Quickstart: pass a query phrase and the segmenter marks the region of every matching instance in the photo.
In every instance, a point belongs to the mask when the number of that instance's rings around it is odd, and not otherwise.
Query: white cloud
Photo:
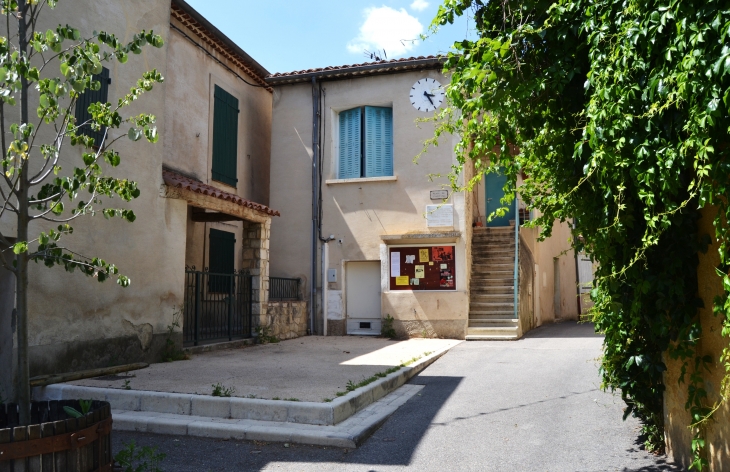
[[[429,3],[427,1],[423,0],[414,0],[412,4],[411,2],[410,8],[416,11],[417,11],[421,12],[425,10],[429,7]]]
[[[389,57],[395,57],[403,54],[414,48],[417,43],[416,39],[423,31],[423,26],[418,19],[412,16],[404,9],[396,10],[386,6],[376,8],[368,8],[364,10],[365,20],[360,29],[359,35],[347,44],[347,49],[353,53],[361,53],[366,49],[371,51],[384,49]],[[415,4],[424,0],[416,0]]]

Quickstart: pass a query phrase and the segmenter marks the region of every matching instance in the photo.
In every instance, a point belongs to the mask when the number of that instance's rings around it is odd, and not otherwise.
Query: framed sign
[[[390,273],[390,290],[404,290],[411,291],[456,290],[455,269],[455,246],[451,245],[442,246],[404,247],[389,247]]]
[[[426,211],[427,227],[454,227],[453,204],[444,204],[442,205],[426,205]]]
[[[443,189],[445,190],[434,190],[430,191],[430,199],[433,200],[444,200],[448,198],[448,190]]]

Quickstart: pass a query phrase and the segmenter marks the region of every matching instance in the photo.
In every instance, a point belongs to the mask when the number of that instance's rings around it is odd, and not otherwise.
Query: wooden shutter
[[[108,68],[102,68],[101,74],[96,74],[91,78],[95,81],[100,82],[100,86],[99,90],[93,90],[89,89],[85,90],[77,100],[75,111],[76,124],[80,125],[90,120],[91,116],[88,110],[90,104],[100,102],[105,104],[108,100],[108,92],[110,81]],[[94,131],[88,123],[80,127],[78,133],[93,138],[95,145],[100,146],[106,129],[103,127],[98,131]]]
[[[214,93],[214,105],[212,179],[221,182],[235,187],[237,183],[237,147],[238,125],[238,99],[216,85]]]
[[[365,109],[365,177],[393,176],[393,135],[392,108],[366,106]]]
[[[233,274],[235,271],[235,245],[236,241],[234,233],[212,229],[211,227],[209,241],[209,270],[210,274]],[[209,292],[228,292],[230,289],[231,277],[209,275]]]
[[[350,109],[339,113],[339,166],[338,175],[339,179],[356,178],[361,177],[361,108]]]

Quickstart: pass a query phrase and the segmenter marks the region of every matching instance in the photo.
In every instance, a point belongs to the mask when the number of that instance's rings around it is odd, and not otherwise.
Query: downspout
[[[317,85],[316,77],[312,76],[312,83],[313,112],[312,119],[312,149],[313,153],[312,158],[312,201],[311,254],[310,291],[310,309],[309,334],[313,335],[315,331],[316,301],[317,259],[317,252],[319,240],[318,229],[319,210],[318,205],[319,143],[319,89]]]
[[[519,274],[519,228],[520,224],[519,207],[519,198],[517,193],[515,191],[515,197],[514,201],[515,209],[515,247],[514,270],[514,318],[518,320],[518,292],[519,282],[518,278]]]
[[[328,336],[328,321],[327,317],[328,307],[327,297],[328,293],[328,283],[326,271],[329,265],[328,245],[329,239],[323,242],[322,259],[322,293],[323,321],[323,335]]]
[[[575,264],[576,274],[577,300],[577,305],[579,321],[582,314],[581,299],[581,285],[579,269],[579,253],[574,243]],[[573,218],[573,229],[575,230],[577,226],[576,220],[577,219]]]

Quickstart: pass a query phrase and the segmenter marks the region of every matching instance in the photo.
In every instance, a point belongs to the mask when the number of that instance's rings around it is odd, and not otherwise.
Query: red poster
[[[453,252],[454,248],[453,246],[444,246],[442,247],[432,247],[432,257],[434,261],[444,262],[449,261],[454,261],[454,256]]]

